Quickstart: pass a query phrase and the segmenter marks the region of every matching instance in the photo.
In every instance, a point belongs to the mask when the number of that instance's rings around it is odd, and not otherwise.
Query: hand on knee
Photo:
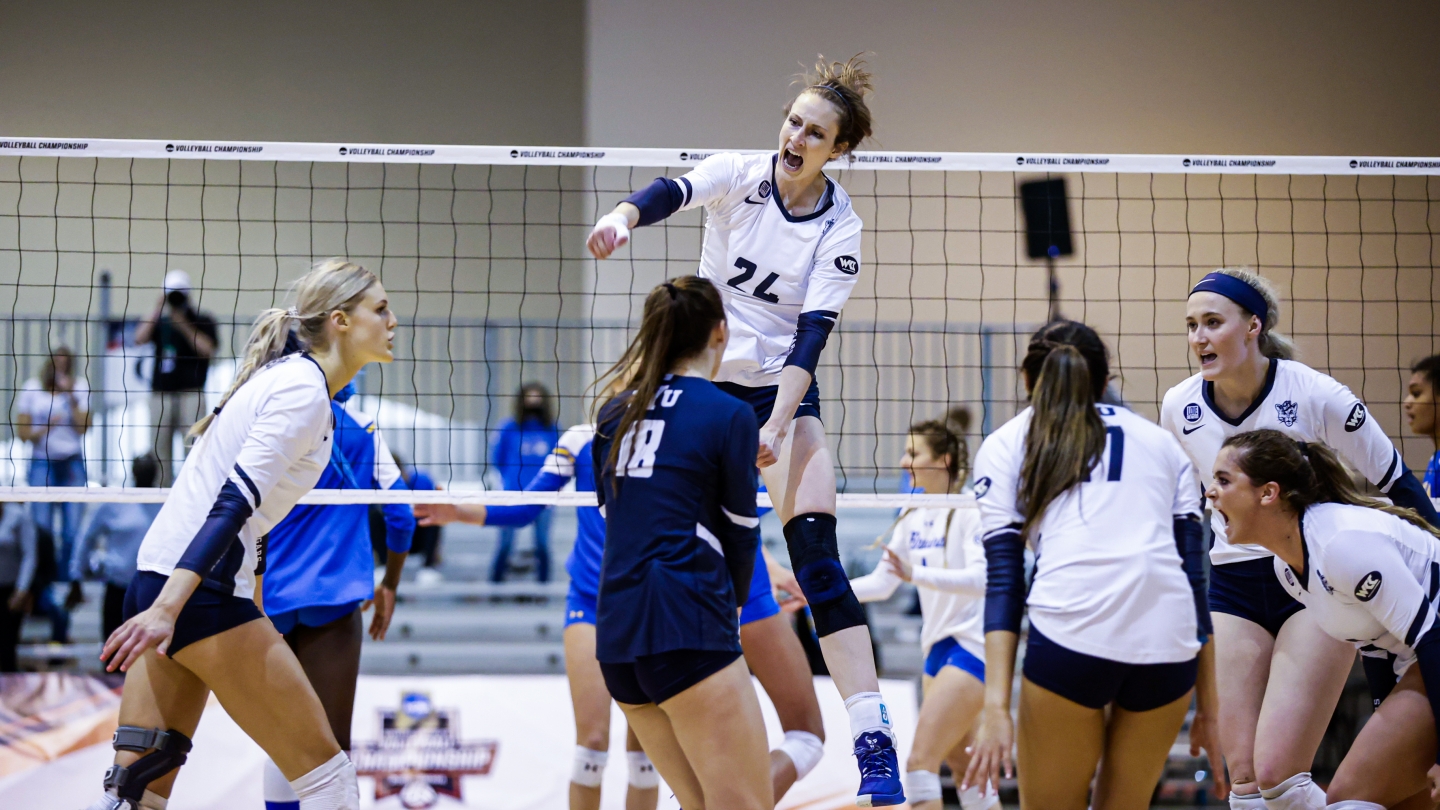
[[[1323,810],[1326,806],[1326,795],[1312,780],[1310,772],[1303,772],[1291,776],[1271,788],[1262,788],[1260,792],[1267,810]]]

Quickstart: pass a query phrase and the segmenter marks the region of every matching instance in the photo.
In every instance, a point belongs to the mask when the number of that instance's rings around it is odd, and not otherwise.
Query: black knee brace
[[[836,536],[836,516],[820,513],[809,513],[795,516],[783,527],[796,578],[810,607],[817,635],[822,637],[847,628],[866,624],[865,611],[854,595],[839,557]]]
[[[105,773],[104,786],[107,790],[114,789],[126,810],[137,810],[149,784],[184,764],[193,743],[185,734],[172,729],[166,731],[121,725],[113,735],[112,744],[116,751],[151,752],[142,756],[128,767],[114,765]]]

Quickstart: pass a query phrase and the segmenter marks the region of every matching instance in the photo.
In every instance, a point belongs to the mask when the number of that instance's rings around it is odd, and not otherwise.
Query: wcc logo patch
[[[859,262],[855,257],[848,256],[840,256],[835,259],[834,263],[837,269],[846,274],[851,275],[856,275],[859,271]]]
[[[1278,421],[1286,427],[1293,427],[1298,419],[1298,405],[1290,399],[1275,405]]]
[[[976,498],[982,498],[987,494],[992,482],[989,477],[980,477],[975,483],[973,489]]]
[[[1354,594],[1357,599],[1363,602],[1371,601],[1378,593],[1383,583],[1382,573],[1377,570],[1369,573],[1357,584]]]
[[[1201,406],[1197,403],[1189,403],[1184,407],[1183,415],[1186,421],[1192,423],[1200,421],[1202,415]]]
[[[1367,411],[1362,403],[1356,402],[1352,407],[1344,423],[1344,430],[1349,433],[1357,431],[1364,425],[1367,419]]]

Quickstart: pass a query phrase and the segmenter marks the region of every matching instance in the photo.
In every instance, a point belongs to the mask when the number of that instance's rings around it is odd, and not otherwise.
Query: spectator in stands
[[[416,527],[411,547],[411,554],[421,556],[424,564],[416,576],[416,584],[422,588],[439,584],[443,578],[439,571],[442,527],[437,525]],[[436,491],[442,489],[425,471],[413,466],[407,466],[399,455],[392,452],[396,465],[400,468],[403,479],[411,491]],[[383,531],[377,532],[376,522],[372,519],[372,545],[375,549],[377,567],[384,565],[387,550]],[[383,518],[377,528],[383,529]]]
[[[39,376],[27,381],[16,401],[17,414],[16,429],[18,436],[32,445],[27,484],[38,487],[83,487],[88,483],[83,453],[83,436],[90,424],[89,390],[86,381],[76,374],[74,354],[68,347],[53,348],[42,367]],[[83,509],[80,503],[33,502],[31,506],[35,528],[50,542],[38,559],[41,572],[33,584],[36,610],[51,619],[53,641],[68,643],[69,614],[51,592],[52,582],[65,580]],[[58,528],[54,518],[57,512],[61,515]]]
[[[173,454],[174,437],[177,433],[183,438],[189,428],[205,414],[204,390],[210,363],[218,344],[218,332],[215,318],[193,307],[190,299],[191,285],[189,275],[183,270],[173,269],[165,275],[163,294],[153,313],[136,328],[135,337],[137,345],[153,344],[155,361],[152,375],[151,420],[155,427],[154,449],[160,461],[160,486],[167,486],[173,482],[176,472]]]
[[[1437,418],[1437,396],[1440,392],[1440,355],[1432,355],[1417,362],[1412,367],[1403,404],[1404,413],[1412,431],[1429,439],[1433,443],[1432,454],[1422,480],[1422,485],[1433,502],[1440,506],[1440,422]]]
[[[123,621],[123,608],[126,591],[137,570],[137,557],[140,544],[162,506],[158,503],[138,503],[106,502],[97,506],[92,512],[79,536],[70,565],[72,588],[66,607],[71,609],[81,601],[78,586],[80,581],[91,578],[102,579],[106,584],[102,613],[102,639],[107,638]],[[133,459],[132,468],[134,485],[138,487],[155,487],[159,477],[159,460],[152,452]],[[103,535],[103,548],[93,548]]]
[[[540,470],[545,460],[559,440],[560,430],[555,420],[549,391],[539,382],[530,382],[521,387],[515,398],[513,415],[500,425],[498,438],[492,448],[491,462],[499,472],[506,490],[521,490]],[[537,580],[548,583],[550,576],[549,533],[553,509],[545,508],[533,523]],[[500,529],[500,539],[490,571],[490,580],[497,583],[505,581],[517,529],[510,527]]]
[[[32,603],[31,589],[37,564],[36,530],[33,517],[22,503],[0,503],[0,672],[17,672],[16,650],[24,617]]]

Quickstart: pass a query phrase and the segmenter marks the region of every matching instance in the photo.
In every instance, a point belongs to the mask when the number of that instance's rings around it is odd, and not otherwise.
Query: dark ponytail
[[[1400,507],[1365,495],[1357,488],[1351,475],[1331,448],[1319,442],[1299,442],[1276,430],[1263,429],[1230,436],[1221,448],[1234,448],[1238,467],[1257,486],[1274,481],[1280,488],[1282,498],[1291,511],[1300,516],[1309,505],[1320,503],[1337,503],[1372,508],[1391,514],[1417,526],[1440,538],[1440,532],[1412,509]]]
[[[1105,448],[1106,428],[1095,408],[1108,379],[1108,353],[1095,330],[1079,322],[1057,321],[1045,326],[1033,337],[1022,365],[1031,394],[1032,416],[1027,435],[1025,455],[1020,475],[1018,499],[1023,518],[1022,535],[1027,536],[1054,500],[1087,477]]]
[[[719,292],[710,281],[694,275],[675,278],[656,286],[646,298],[639,332],[616,363],[596,383],[603,391],[606,384],[622,379],[620,385],[631,390],[622,415],[613,435],[605,469],[612,474],[619,464],[620,437],[626,436],[643,417],[656,395],[665,375],[679,363],[695,356],[704,350],[715,327],[726,318]]]

